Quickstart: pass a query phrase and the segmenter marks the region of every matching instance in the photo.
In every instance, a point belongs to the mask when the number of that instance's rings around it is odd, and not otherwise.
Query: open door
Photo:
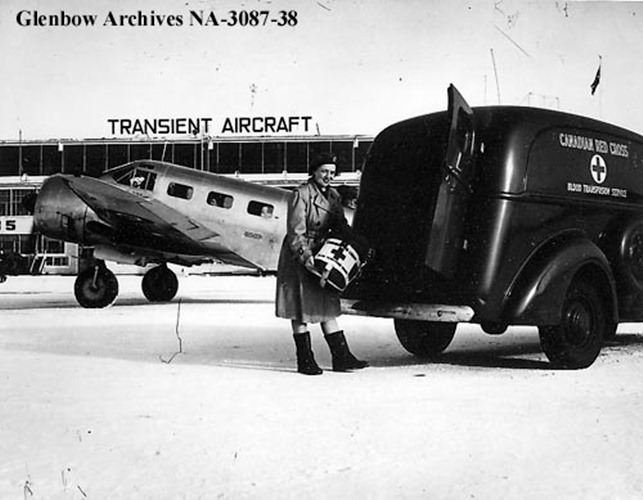
[[[459,253],[463,243],[462,238],[468,202],[475,173],[474,148],[475,131],[473,111],[455,87],[451,84],[448,89],[448,104],[449,126],[448,140],[438,195],[432,221],[425,261],[425,265],[449,278],[453,277]]]

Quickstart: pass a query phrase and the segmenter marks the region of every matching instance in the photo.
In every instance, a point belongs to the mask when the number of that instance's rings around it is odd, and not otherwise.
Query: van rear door
[[[475,172],[474,149],[475,129],[473,111],[452,83],[448,89],[448,105],[449,129],[447,147],[442,172],[442,179],[431,224],[427,249],[425,256],[425,265],[450,279],[454,276],[458,256],[463,243],[463,232],[468,200],[472,190],[472,184]]]

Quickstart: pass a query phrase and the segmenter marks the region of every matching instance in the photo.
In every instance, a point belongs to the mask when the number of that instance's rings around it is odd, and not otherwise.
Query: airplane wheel
[[[77,301],[82,307],[89,308],[103,308],[112,304],[115,300],[118,294],[119,289],[118,282],[114,274],[110,270],[103,266],[98,266],[86,270],[80,273],[75,280],[74,290]]]
[[[152,302],[166,302],[172,300],[175,296],[178,290],[178,280],[175,273],[163,265],[150,269],[144,276],[142,282],[142,289],[143,293],[148,300]]]
[[[411,353],[419,357],[426,358],[433,357],[443,352],[448,346],[452,340],[455,334],[457,323],[449,323],[409,320],[395,319],[394,323],[397,336],[400,342],[405,349]]]

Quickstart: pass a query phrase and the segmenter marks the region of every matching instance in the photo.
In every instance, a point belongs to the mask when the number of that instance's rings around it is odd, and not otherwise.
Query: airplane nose
[[[34,227],[41,233],[52,238],[61,239],[83,243],[84,221],[87,207],[84,202],[73,193],[63,176],[55,175],[45,180],[40,191],[35,200],[33,215],[34,215]]]

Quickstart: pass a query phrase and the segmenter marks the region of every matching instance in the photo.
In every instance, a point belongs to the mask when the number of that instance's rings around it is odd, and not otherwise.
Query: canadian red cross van
[[[397,336],[404,347],[414,355],[430,357],[441,353],[451,342],[458,322],[478,322],[486,333],[502,334],[509,325],[537,325],[542,349],[553,366],[582,369],[595,362],[604,341],[614,335],[618,322],[643,320],[643,136],[596,120],[550,110],[514,106],[469,107],[452,84],[448,90],[448,110],[414,118],[389,126],[376,137],[364,165],[353,228],[367,239],[376,252],[358,280],[346,291],[342,304],[345,313],[393,317]]]

